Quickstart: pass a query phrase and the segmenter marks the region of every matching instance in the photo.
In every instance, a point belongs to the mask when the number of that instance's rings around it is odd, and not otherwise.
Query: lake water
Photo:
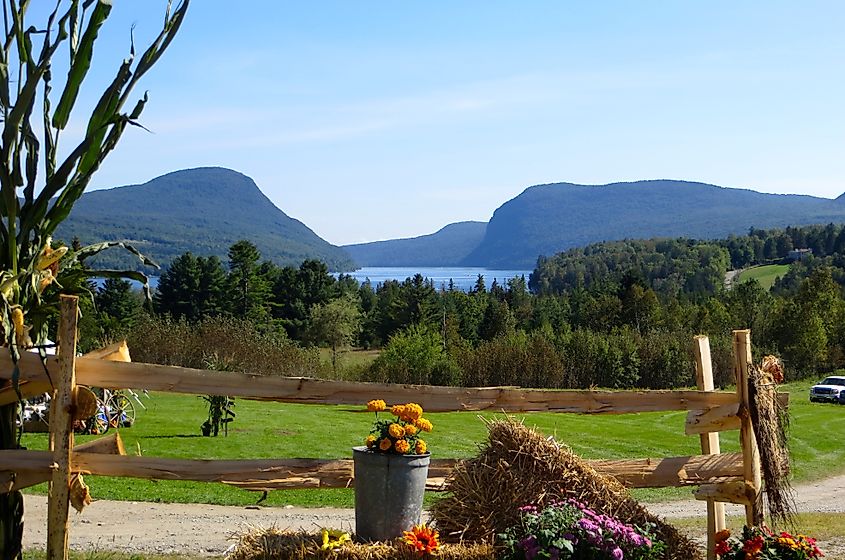
[[[365,267],[347,274],[360,282],[369,279],[373,286],[388,280],[395,280],[402,281],[418,273],[433,281],[435,288],[448,287],[449,281],[453,280],[456,290],[468,291],[475,285],[478,275],[482,275],[488,290],[494,279],[503,287],[510,278],[524,276],[527,283],[531,270],[503,270],[474,267]]]
[[[484,277],[485,286],[489,289],[494,279],[504,287],[510,278],[522,276],[528,281],[531,270],[504,270],[473,267],[366,267],[346,274],[361,282],[369,279],[374,287],[378,284],[390,280],[396,280],[400,282],[418,273],[433,281],[436,289],[443,287],[448,288],[450,279],[453,280],[456,290],[468,291],[474,286],[479,274]],[[156,290],[159,278],[155,276],[150,276],[149,281],[152,291]],[[98,279],[94,282],[98,286],[102,285],[103,280]],[[132,282],[134,288],[140,288],[140,284]]]

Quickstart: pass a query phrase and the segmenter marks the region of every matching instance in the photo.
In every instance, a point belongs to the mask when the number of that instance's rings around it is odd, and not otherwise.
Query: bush
[[[134,327],[128,338],[128,342],[134,361],[204,369],[210,364],[217,364],[216,369],[270,375],[293,376],[316,376],[320,371],[319,355],[316,349],[306,350],[289,340],[283,332],[261,332],[251,322],[229,317],[219,317],[207,318],[195,324],[163,318],[146,317]]]
[[[520,331],[509,335],[501,336],[481,344],[474,350],[470,349],[460,353],[458,360],[463,372],[464,385],[469,386],[488,386],[517,385],[525,387],[548,388],[561,388],[566,386],[563,361],[552,342],[546,335],[539,331],[529,334]]]
[[[392,383],[431,384],[457,384],[460,380],[460,374],[444,349],[444,343],[440,334],[425,326],[413,325],[390,337],[388,343],[377,359],[373,363],[365,379],[369,381]]]

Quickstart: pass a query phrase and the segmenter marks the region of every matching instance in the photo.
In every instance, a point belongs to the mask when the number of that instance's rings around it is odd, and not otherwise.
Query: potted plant
[[[426,442],[421,435],[432,430],[432,423],[424,417],[421,405],[413,403],[391,406],[390,411],[391,417],[379,418],[379,413],[388,410],[384,400],[371,400],[366,407],[376,415],[375,423],[363,446],[353,447],[355,488],[356,536],[361,541],[388,541],[401,536],[419,524],[430,458]]]

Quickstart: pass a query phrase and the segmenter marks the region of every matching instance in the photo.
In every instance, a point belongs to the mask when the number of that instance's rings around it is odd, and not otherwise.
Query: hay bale
[[[573,497],[595,510],[633,524],[655,523],[660,539],[667,543],[668,559],[689,560],[702,558],[698,547],[674,528],[650,513],[631,497],[626,488],[614,478],[598,473],[569,449],[512,419],[490,421],[488,440],[477,457],[458,464],[447,483],[447,495],[435,503],[431,513],[442,540],[448,542],[474,542],[494,544],[496,534],[503,532],[518,521],[518,507],[530,503],[541,504]]]
[[[321,536],[304,532],[281,531],[271,527],[271,529],[253,529],[239,536],[237,544],[227,556],[227,560],[311,560],[315,559],[338,560],[420,560],[420,555],[399,540],[392,543],[349,544],[334,550],[320,550]],[[473,544],[469,545],[457,544],[444,544],[436,553],[438,560],[495,560],[493,548],[489,545]]]

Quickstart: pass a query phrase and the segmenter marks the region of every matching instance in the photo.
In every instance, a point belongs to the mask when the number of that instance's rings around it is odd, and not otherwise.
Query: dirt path
[[[100,500],[87,507],[83,514],[71,513],[70,546],[77,550],[113,550],[144,553],[181,553],[205,555],[221,555],[233,544],[232,535],[252,527],[270,527],[313,530],[322,527],[353,529],[355,512],[347,509],[269,508],[183,504],[167,504]],[[845,475],[796,487],[798,510],[802,512],[832,512],[845,513]],[[44,548],[46,541],[46,497],[27,495],[26,500],[26,520],[24,542],[25,548]],[[648,505],[655,514],[671,518],[696,517],[703,515],[703,503],[693,500]],[[822,543],[830,558],[845,558],[845,547],[840,543]],[[729,513],[743,514],[740,507],[729,506]]]

